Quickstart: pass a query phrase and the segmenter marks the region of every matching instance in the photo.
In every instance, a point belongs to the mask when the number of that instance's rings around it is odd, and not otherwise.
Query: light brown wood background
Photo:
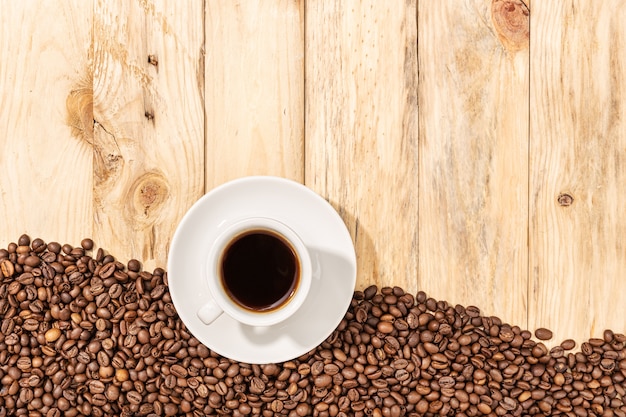
[[[0,10],[0,236],[2,247],[24,234],[76,245],[87,236],[123,261],[139,258],[146,268],[165,267],[171,237],[180,218],[201,195],[225,181],[251,174],[279,175],[302,182],[325,197],[343,217],[354,240],[358,257],[358,289],[371,284],[398,286],[456,304],[472,305],[524,328],[550,327],[556,333],[549,346],[569,337],[581,342],[606,328],[626,332],[626,94],[626,4],[621,1],[564,0],[523,2],[519,0],[357,0],[133,1],[4,1]]]

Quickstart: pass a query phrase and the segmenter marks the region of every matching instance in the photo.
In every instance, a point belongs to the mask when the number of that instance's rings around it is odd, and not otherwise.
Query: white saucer
[[[274,363],[290,360],[308,352],[323,342],[339,324],[350,304],[356,281],[356,257],[352,240],[342,219],[329,203],[304,185],[284,178],[264,176],[252,176],[231,181],[212,190],[197,201],[185,215],[176,230],[171,243],[168,260],[168,281],[172,300],[180,317],[192,334],[212,351],[237,361],[249,363]],[[210,325],[203,324],[195,314],[209,296],[209,288],[203,276],[205,260],[212,242],[223,229],[238,219],[250,216],[267,216],[286,223],[299,235],[310,252],[313,269],[313,277],[309,297],[295,314],[279,324],[268,327],[256,327],[240,324],[224,314]]]

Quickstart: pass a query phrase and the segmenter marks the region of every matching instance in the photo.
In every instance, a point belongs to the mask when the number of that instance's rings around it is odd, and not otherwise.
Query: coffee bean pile
[[[0,251],[0,415],[57,416],[207,416],[386,416],[551,416],[625,416],[626,336],[606,330],[602,337],[585,341],[576,353],[574,340],[567,340],[549,350],[543,343],[534,341],[531,332],[502,322],[498,317],[483,316],[475,306],[452,306],[420,292],[414,296],[397,287],[371,288],[355,292],[350,308],[336,330],[318,347],[294,360],[277,364],[255,365],[235,362],[210,351],[189,333],[177,315],[168,291],[166,271],[159,268],[147,273],[136,259],[123,264],[99,248],[92,257],[93,242],[86,238],[78,248],[23,236]],[[536,339],[548,339],[553,336],[547,328],[535,331]]]

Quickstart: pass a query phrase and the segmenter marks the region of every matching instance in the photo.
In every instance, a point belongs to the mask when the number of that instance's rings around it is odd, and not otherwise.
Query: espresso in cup
[[[274,231],[267,229],[255,229],[242,232],[234,237],[226,246],[220,258],[220,277],[222,286],[229,297],[238,305],[248,310],[256,312],[269,312],[277,309],[289,302],[299,285],[301,268],[299,258],[293,246],[285,237]]]
[[[292,316],[304,302],[308,295],[312,279],[312,268],[310,255],[306,246],[297,233],[281,221],[264,217],[248,217],[224,226],[213,242],[207,256],[205,276],[211,296],[197,312],[198,318],[205,324],[210,324],[224,313],[241,323],[253,326],[272,326]]]

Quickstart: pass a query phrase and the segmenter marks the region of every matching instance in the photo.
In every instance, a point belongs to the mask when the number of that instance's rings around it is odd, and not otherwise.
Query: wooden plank
[[[520,0],[499,1],[473,0],[463,3],[462,8],[456,1],[421,2],[419,6],[419,60],[420,156],[419,287],[435,298],[465,305],[477,305],[486,315],[497,315],[508,322],[522,327],[526,325],[527,277],[528,140],[529,36],[529,11]]]
[[[304,22],[302,1],[266,0],[251,2],[234,2],[230,0],[208,1],[206,7],[206,64],[205,68],[206,90],[206,178],[207,190],[226,181],[246,175],[276,175],[303,182],[303,80],[304,50],[303,35]]]
[[[203,27],[203,2],[199,0],[180,2],[152,1],[134,2],[97,0],[95,8],[94,29],[94,108],[95,130],[94,146],[95,198],[95,238],[122,260],[133,258],[141,259],[147,269],[156,266],[165,267],[170,240],[181,216],[204,192]]]
[[[560,2],[536,2],[532,17],[531,157],[530,256],[532,295],[529,300],[530,326],[545,326],[554,330],[553,344],[570,337],[581,343],[590,337],[601,337],[604,329],[609,328],[622,333],[626,332],[626,316],[622,312],[626,299],[626,254],[623,237],[626,233],[625,206],[626,156],[626,29],[623,24],[626,17],[626,5],[620,1],[592,2],[572,0]]]
[[[357,289],[371,284],[401,286],[412,292],[416,292],[418,199],[417,156],[417,36],[416,1],[398,3],[353,0],[340,2],[311,1],[306,4],[306,117],[306,184],[328,199],[341,215],[354,239],[357,255]]]
[[[24,232],[47,241],[55,240],[77,244],[92,232],[92,159],[90,142],[93,136],[92,123],[90,68],[90,37],[93,7],[90,1],[56,1],[4,2],[0,8],[0,112],[0,238],[2,246],[17,239]]]

